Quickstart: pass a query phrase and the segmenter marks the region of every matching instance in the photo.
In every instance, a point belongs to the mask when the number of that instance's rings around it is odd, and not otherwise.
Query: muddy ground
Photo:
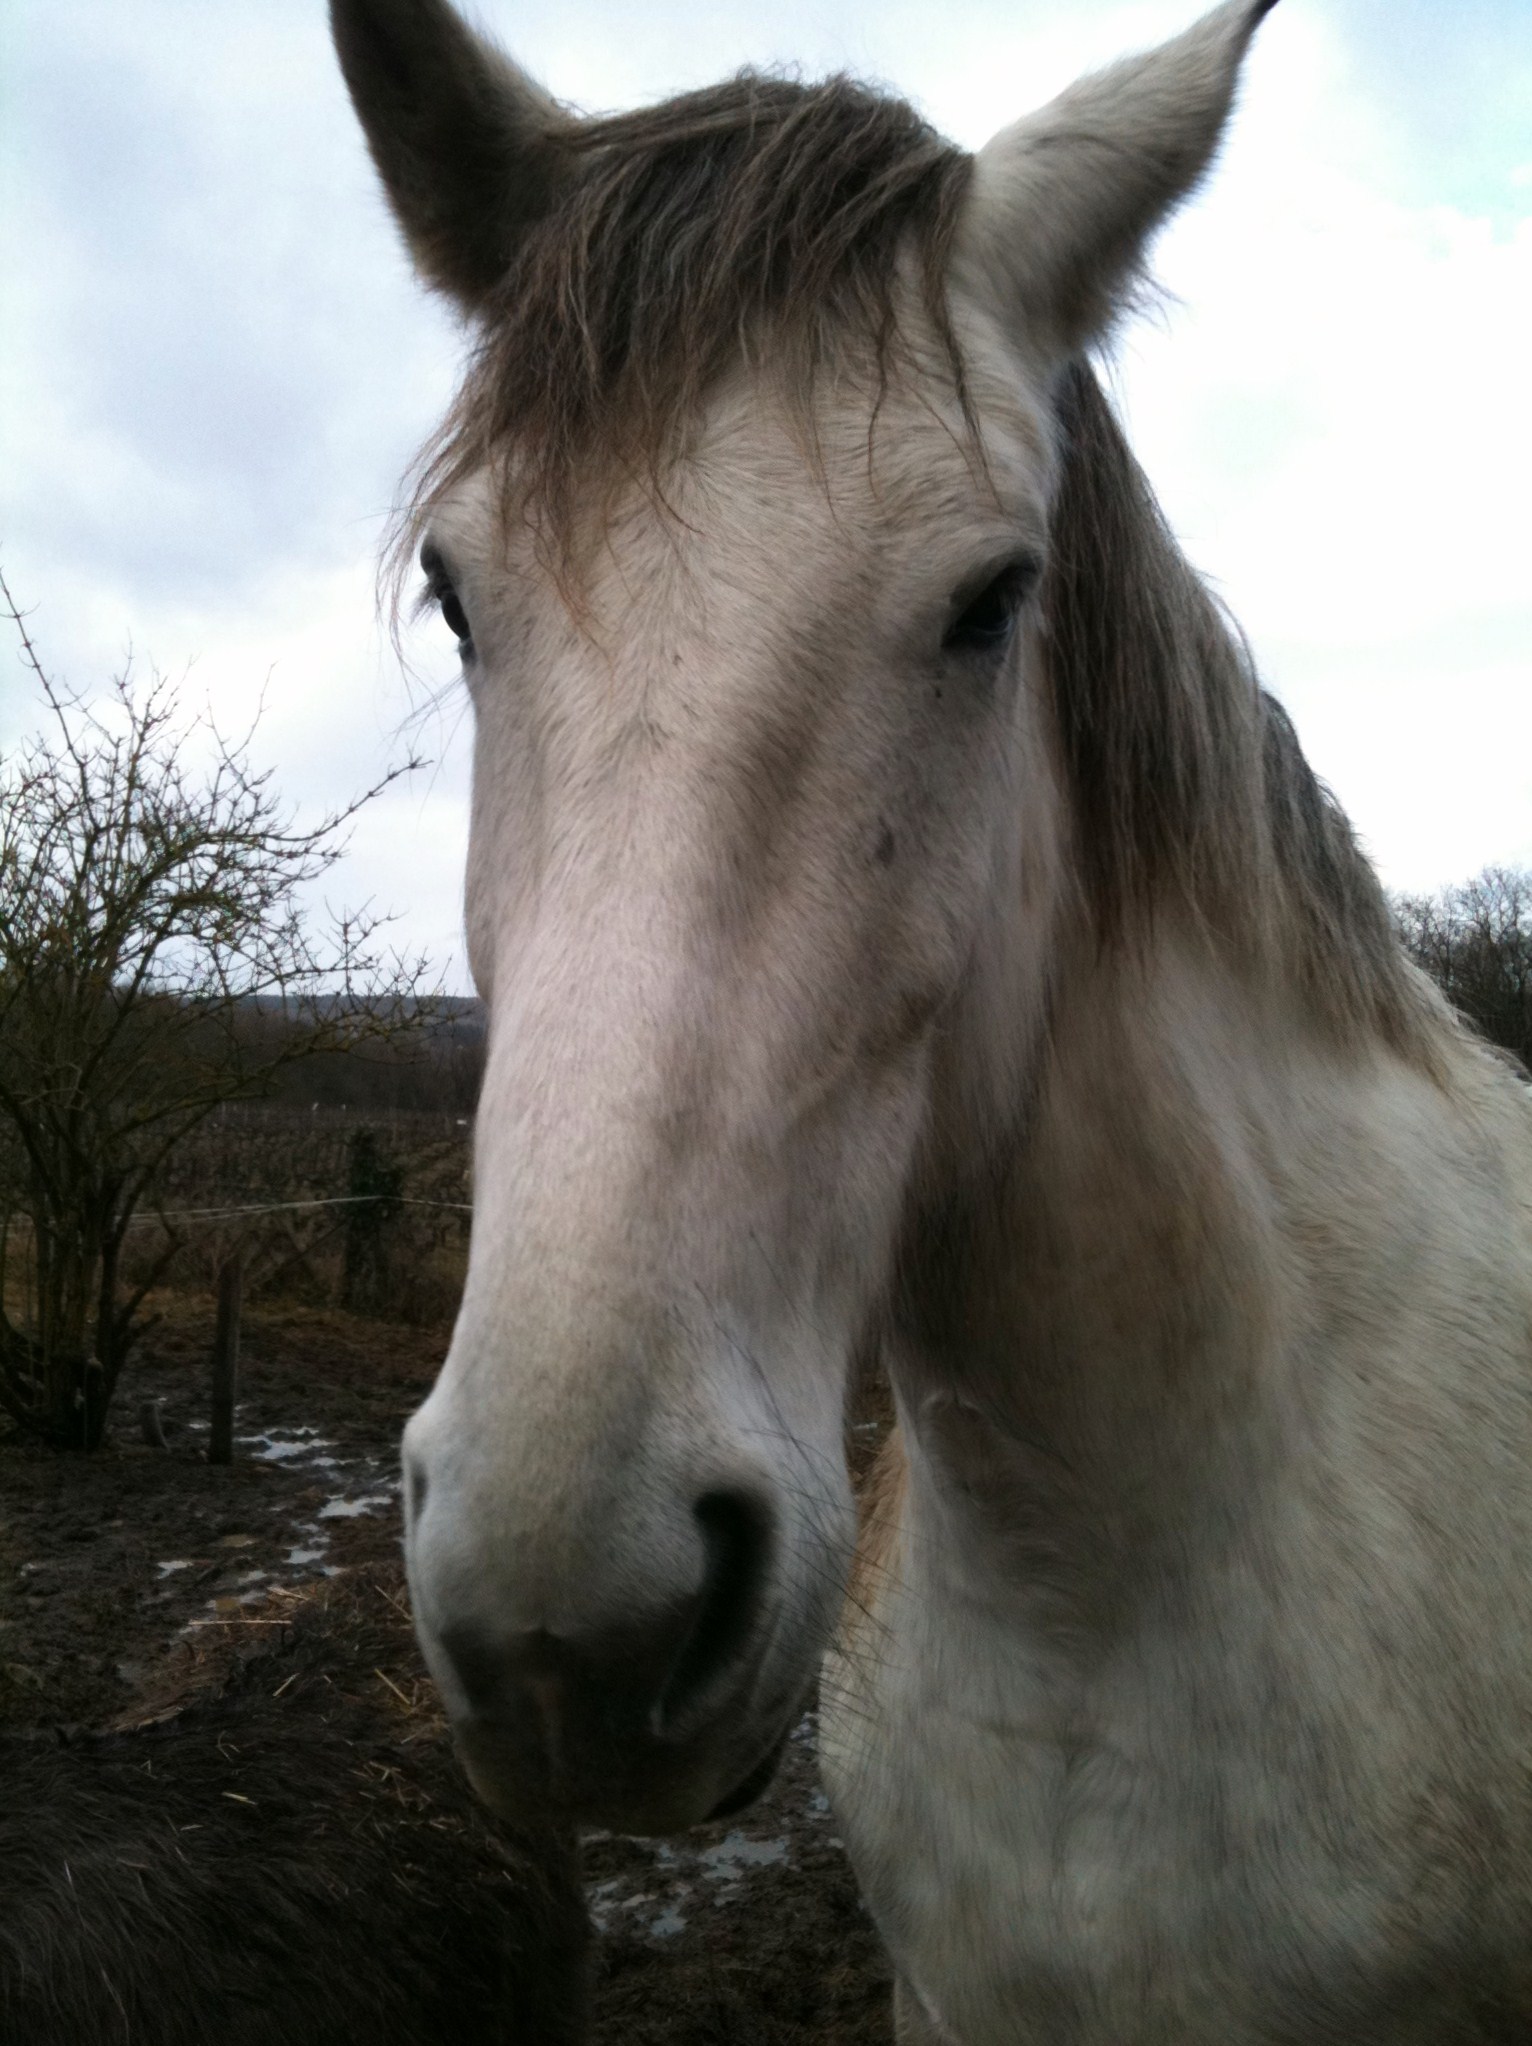
[[[303,1612],[351,1586],[370,1614],[366,1667],[334,1673],[407,1727],[412,1742],[447,1738],[410,1634],[399,1567],[397,1444],[402,1421],[430,1385],[442,1337],[324,1310],[246,1307],[236,1463],[224,1469],[206,1464],[211,1306],[179,1296],[163,1302],[163,1317],[122,1387],[109,1445],[94,1458],[65,1457],[16,1440],[0,1443],[0,1727],[129,1728],[183,1711],[230,1681],[230,1670],[272,1649]],[[595,1836],[583,1845],[583,1874],[595,1934],[595,2042],[617,2046],[888,2046],[888,1974],[817,1782],[812,1714],[799,1727],[770,1794],[730,1822],[666,1842]],[[157,1399],[168,1446],[152,1449],[140,1436],[138,1406]]]

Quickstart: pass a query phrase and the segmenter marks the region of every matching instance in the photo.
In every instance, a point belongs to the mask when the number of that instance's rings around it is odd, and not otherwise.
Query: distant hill
[[[321,1054],[299,1059],[283,1070],[268,1100],[295,1106],[403,1111],[438,1110],[466,1116],[475,1106],[483,1065],[488,1020],[484,1004],[474,996],[442,996],[404,1004],[406,1012],[423,1008],[428,1015],[400,1041],[364,1045],[353,1052]],[[262,1030],[280,1029],[283,1018],[299,1023],[306,1017],[335,1013],[347,1000],[338,994],[291,998],[263,995],[245,998],[239,1005]],[[392,1013],[393,1004],[378,1004],[379,1015]]]

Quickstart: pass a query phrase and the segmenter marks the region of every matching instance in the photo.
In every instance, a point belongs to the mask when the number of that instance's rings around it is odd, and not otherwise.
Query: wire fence
[[[244,1109],[239,1115],[212,1118],[174,1153],[154,1194],[130,1219],[119,1277],[129,1288],[149,1278],[174,1290],[211,1291],[226,1260],[237,1253],[253,1298],[288,1296],[316,1305],[338,1305],[411,1324],[450,1320],[461,1290],[472,1210],[467,1119],[430,1112],[366,1116],[341,1110]],[[28,1219],[17,1213],[9,1227],[4,1282],[8,1313],[23,1327],[35,1319],[34,1252]]]
[[[172,1210],[151,1209],[139,1212],[130,1219],[129,1227],[145,1224],[202,1221],[384,1203],[394,1206],[433,1209],[472,1214],[472,1203],[435,1200],[412,1196],[377,1193],[333,1196],[293,1201],[257,1203],[216,1208]]]

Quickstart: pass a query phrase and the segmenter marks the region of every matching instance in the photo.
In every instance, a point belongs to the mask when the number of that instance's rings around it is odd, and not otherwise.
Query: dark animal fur
[[[0,2046],[481,2046],[575,2046],[586,2035],[585,1916],[571,1853],[560,1841],[513,1842],[495,1834],[474,1807],[449,1749],[438,1739],[406,1741],[362,1692],[379,1684],[368,1663],[345,1677],[322,1634],[309,1633],[247,1667],[221,1696],[148,1730],[75,1739],[0,1735]]]

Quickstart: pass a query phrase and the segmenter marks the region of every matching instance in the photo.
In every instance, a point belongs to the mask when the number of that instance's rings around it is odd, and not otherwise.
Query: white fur
[[[1382,1056],[1328,1051],[1165,946],[1128,1002],[1061,1019],[1030,1154],[986,1230],[957,1353],[910,1344],[893,1360],[910,1461],[907,1488],[827,1666],[824,1770],[860,1876],[903,1975],[963,2046],[1054,2042],[1439,2041],[1513,2038],[1512,2019],[1475,2017],[1475,1994],[1526,1998],[1532,1857],[1527,1711],[1532,1640],[1532,1376],[1528,1370],[1532,1120],[1485,1058],[1465,1048],[1449,1091]]]

